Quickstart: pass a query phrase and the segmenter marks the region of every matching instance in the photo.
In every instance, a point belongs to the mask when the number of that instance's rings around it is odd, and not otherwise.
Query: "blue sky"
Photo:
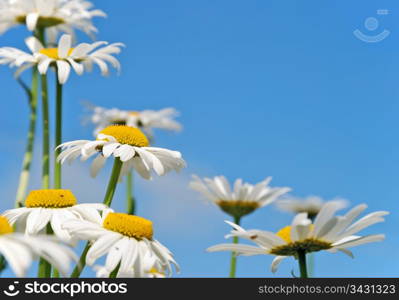
[[[88,101],[103,106],[135,110],[174,107],[180,111],[184,130],[178,134],[156,132],[156,145],[181,151],[189,166],[180,175],[170,175],[150,182],[136,181],[139,214],[154,221],[156,238],[172,250],[181,266],[181,277],[223,277],[228,273],[229,253],[205,253],[206,247],[223,242],[229,227],[222,221],[229,218],[186,187],[192,173],[204,176],[225,175],[231,180],[240,177],[249,182],[257,182],[268,176],[273,176],[272,185],[292,187],[295,196],[318,195],[327,199],[339,196],[350,200],[352,204],[367,203],[370,210],[387,210],[391,212],[386,222],[367,229],[363,233],[386,233],[386,241],[354,248],[355,260],[340,254],[316,253],[316,277],[397,277],[399,270],[398,158],[399,70],[398,42],[399,36],[399,4],[395,1],[309,1],[303,2],[274,0],[264,1],[211,0],[193,1],[116,1],[97,0],[95,6],[107,12],[108,18],[94,21],[99,29],[98,39],[123,43],[127,46],[119,57],[122,64],[122,73],[103,78],[97,71],[80,77],[72,75],[65,89],[65,140],[90,138],[92,127],[81,125],[85,114],[81,102]],[[28,111],[23,93],[13,79],[9,68],[0,67],[3,112],[0,120],[2,145],[0,149],[1,209],[12,208],[25,142]],[[89,177],[88,164],[77,162],[72,167],[65,167],[65,187],[73,190],[81,202],[102,202],[110,166],[95,180]],[[269,272],[272,256],[240,257],[238,264],[238,277],[290,277],[291,269],[298,274],[295,260],[286,260],[275,276]],[[245,218],[242,226],[275,231],[289,223],[292,216],[278,212],[274,207],[266,207]],[[0,37],[0,46],[24,47],[23,40],[28,34],[23,27],[11,30]],[[352,34],[356,28],[372,36],[389,29],[390,35],[380,43],[365,43]],[[373,33],[364,27],[366,17],[376,17],[380,26]],[[123,209],[124,192],[121,184],[114,201],[115,209]],[[39,187],[39,162],[35,160],[31,189]],[[389,9],[389,15],[377,15],[377,9]],[[40,156],[40,147],[36,147],[36,158]],[[82,34],[78,41],[88,41]]]

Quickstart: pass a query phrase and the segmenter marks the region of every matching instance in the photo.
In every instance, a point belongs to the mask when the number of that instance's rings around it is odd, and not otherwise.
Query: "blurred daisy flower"
[[[91,169],[91,176],[95,177],[110,156],[117,158],[123,163],[121,172],[121,176],[126,175],[133,167],[144,179],[151,179],[151,171],[154,170],[157,175],[161,176],[172,170],[178,171],[187,165],[179,152],[157,147],[149,147],[149,142],[146,136],[137,128],[120,125],[113,125],[107,127],[98,133],[96,140],[80,140],[67,142],[59,146],[64,150],[58,157],[58,161],[62,163],[71,162],[81,155],[83,161],[95,155],[97,155],[92,164]]]
[[[321,198],[317,196],[310,196],[303,199],[294,197],[287,197],[275,202],[276,206],[282,211],[289,212],[294,214],[301,213],[307,213],[309,219],[314,219],[319,212],[326,201]],[[340,210],[347,207],[349,202],[347,200],[339,198],[335,198],[327,202],[335,201]]]
[[[38,28],[43,29],[48,28],[54,36],[57,32],[64,32],[72,34],[76,28],[90,35],[98,31],[93,25],[91,20],[95,17],[104,17],[107,15],[102,11],[97,9],[93,9],[93,3],[83,0],[0,0],[0,35],[14,26],[24,24],[31,32]]]
[[[63,226],[69,231],[71,235],[84,240],[90,240],[92,244],[87,253],[86,260],[87,265],[92,266],[102,256],[107,255],[104,268],[100,268],[98,275],[110,274],[119,266],[116,277],[147,277],[154,266],[158,266],[162,270],[166,270],[169,276],[172,272],[171,264],[178,270],[179,268],[170,251],[163,245],[153,238],[153,229],[152,222],[141,217],[122,213],[116,213],[111,210],[108,210],[103,213],[102,217],[98,217],[96,222],[92,222],[83,220],[72,220],[65,222]],[[149,256],[154,258],[154,261],[145,263]],[[152,264],[151,269],[149,264]]]
[[[142,263],[143,272],[142,273],[142,277],[147,278],[166,278],[166,272],[165,267],[163,267],[159,261],[156,256],[153,255],[149,252],[145,252]],[[108,270],[106,266],[94,266],[93,268],[96,272],[96,278],[109,278],[113,270]],[[135,277],[135,273],[133,267],[130,271],[123,273],[118,273],[116,278],[130,278]]]
[[[92,123],[96,126],[94,133],[95,135],[104,128],[110,125],[125,125],[138,128],[144,131],[148,137],[152,137],[153,133],[153,129],[159,129],[171,131],[180,131],[182,128],[181,124],[174,120],[180,113],[173,108],[167,108],[159,110],[130,111],[115,109],[117,108],[108,109],[96,106],[92,108],[93,113],[90,119]]]
[[[189,185],[192,189],[201,193],[213,203],[220,207],[223,211],[235,218],[241,218],[241,217],[251,213],[259,208],[270,204],[282,195],[290,191],[291,189],[287,187],[270,187],[269,184],[272,178],[270,177],[254,185],[247,183],[243,183],[242,179],[237,179],[232,188],[224,176],[217,176],[212,179],[208,178],[201,179],[197,176],[193,174],[193,179]]]
[[[33,260],[37,258],[42,257],[57,269],[63,276],[67,276],[71,260],[78,260],[72,250],[64,245],[58,240],[52,237],[44,235],[28,236],[21,233],[13,232],[12,226],[4,216],[0,216],[0,254],[3,255],[8,264],[16,275],[18,277],[25,277],[27,272]]]
[[[386,237],[382,234],[361,236],[355,234],[367,227],[380,222],[384,222],[384,216],[390,213],[384,211],[379,211],[371,213],[356,221],[355,220],[367,207],[368,205],[362,204],[355,207],[343,216],[334,216],[336,211],[341,208],[337,202],[328,202],[323,205],[313,223],[308,217],[306,213],[299,213],[293,220],[291,225],[283,228],[275,234],[273,232],[258,230],[246,230],[236,224],[225,221],[234,228],[226,238],[233,237],[243,238],[251,241],[257,244],[257,246],[230,244],[222,244],[211,247],[206,250],[210,252],[221,251],[233,251],[240,255],[248,256],[262,254],[270,254],[276,256],[271,266],[272,272],[276,272],[279,264],[286,258],[292,256],[298,259],[298,255],[325,250],[333,253],[339,251],[353,257],[352,253],[348,248],[368,243],[381,241]]]
[[[9,221],[12,224],[22,225],[27,235],[34,235],[45,231],[47,225],[50,225],[55,236],[67,243],[74,244],[77,240],[70,236],[69,232],[61,227],[63,221],[70,219],[80,219],[91,220],[96,219],[99,212],[107,208],[104,204],[97,203],[93,204],[77,204],[77,200],[70,190],[52,189],[45,189],[41,190],[34,190],[30,192],[25,202],[25,207],[7,210],[3,214]]]
[[[73,48],[72,47],[71,35],[63,34],[59,41],[58,48],[45,48],[38,39],[34,37],[30,37],[25,40],[26,44],[32,53],[30,54],[15,48],[9,47],[0,48],[0,64],[5,64],[11,67],[17,67],[16,77],[23,71],[37,65],[40,74],[46,74],[50,66],[56,67],[59,83],[63,84],[68,80],[71,68],[79,75],[82,75],[84,71],[91,71],[94,63],[100,68],[102,75],[108,75],[109,71],[108,63],[118,70],[120,70],[120,64],[118,60],[111,55],[120,53],[123,43],[108,44],[107,42],[101,41],[90,44],[82,43]]]

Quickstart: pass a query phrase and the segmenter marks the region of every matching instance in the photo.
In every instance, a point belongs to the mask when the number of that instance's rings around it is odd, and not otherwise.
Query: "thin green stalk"
[[[110,273],[109,278],[117,278],[117,275],[120,268],[120,263],[119,263],[114,270]]]
[[[47,190],[50,186],[50,166],[49,162],[50,154],[50,148],[49,125],[49,111],[48,98],[47,75],[41,75],[41,86],[42,90],[41,94],[42,98],[42,115],[43,137],[43,143],[42,148],[43,146],[42,161],[42,188]]]
[[[57,74],[56,79],[56,118],[55,141],[55,147],[57,147],[62,143],[62,101],[63,85],[59,83],[58,76]],[[54,164],[54,188],[56,189],[60,189],[62,184],[61,183],[61,163],[57,162],[57,158],[60,153],[61,153],[61,149],[57,148],[55,151]]]
[[[29,119],[29,124],[26,149],[24,154],[22,170],[20,175],[18,187],[16,195],[15,207],[22,207],[23,205],[29,181],[30,175],[30,171],[32,162],[36,128],[37,110],[38,86],[39,76],[37,68],[33,68],[32,77],[31,88],[29,89],[22,81],[18,80],[28,95],[29,101],[30,114]]]
[[[45,259],[41,258],[40,257],[38,272],[38,277],[41,278],[51,278],[51,264],[46,261]],[[53,232],[50,224],[47,224],[46,229],[46,233],[49,234],[53,234]]]
[[[71,274],[70,278],[79,278],[83,269],[85,265],[86,257],[88,251],[90,247],[90,246],[89,242],[87,242],[79,260],[78,264],[75,267],[72,273]]]
[[[232,252],[231,254],[230,271],[229,277],[231,278],[235,278],[236,274],[237,256],[235,252]],[[240,225],[240,221],[241,217],[235,216],[234,219],[234,223],[238,225]],[[239,242],[239,238],[237,237],[233,237],[233,244],[238,244]]]
[[[115,158],[113,167],[111,175],[103,202],[106,205],[110,207],[112,202],[112,201],[116,188],[120,174],[123,163],[119,158]]]
[[[130,171],[129,171],[126,177],[126,208],[127,214],[135,215],[136,206],[136,203],[135,198],[133,192],[133,170],[132,170]]]
[[[303,278],[308,278],[307,267],[306,258],[306,254],[304,250],[298,250],[297,255],[298,253],[298,261],[300,272],[300,277]]]
[[[0,277],[2,273],[6,268],[7,266],[7,262],[4,257],[0,254]]]
[[[103,203],[110,207],[112,202],[113,198],[117,185],[121,170],[123,164],[121,160],[119,158],[115,158],[114,163],[112,170],[112,171],[108,184],[105,196],[104,197]],[[87,253],[88,252],[90,247],[89,243],[88,241],[82,253],[78,263],[75,267],[70,277],[73,278],[79,278],[79,277],[85,266],[86,257]]]
[[[50,186],[50,167],[49,163],[50,153],[49,123],[49,116],[48,93],[47,78],[46,74],[41,75],[41,87],[42,109],[42,125],[43,129],[42,154],[42,188],[47,190]],[[45,28],[38,28],[35,32],[35,36],[39,39],[44,47],[46,46]]]

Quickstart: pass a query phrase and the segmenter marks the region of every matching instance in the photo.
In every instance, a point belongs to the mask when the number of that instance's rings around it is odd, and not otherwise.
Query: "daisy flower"
[[[307,212],[309,219],[314,219],[321,209],[325,202],[323,199],[317,196],[310,196],[303,199],[301,198],[288,197],[280,200],[275,203],[278,208],[283,211],[292,213],[297,214]],[[337,203],[340,209],[342,209],[348,206],[348,201],[340,198],[329,200]]]
[[[65,276],[68,274],[69,267],[71,260],[77,261],[77,257],[71,250],[71,249],[60,243],[59,240],[53,238],[45,235],[29,236],[19,233],[14,233],[11,225],[5,217],[0,216],[0,254],[4,256],[9,265],[17,277],[25,277],[26,273],[34,259],[41,257],[45,259]]]
[[[147,278],[166,278],[166,271],[159,261],[156,256],[151,255],[148,251],[143,258],[142,266],[143,270],[142,277]],[[109,278],[109,277],[113,270],[109,270],[104,266],[94,266],[93,268],[96,272],[96,277],[99,278]],[[117,278],[135,278],[135,273],[133,268],[124,274],[121,273],[117,274]]]
[[[106,160],[111,156],[119,159],[123,163],[121,176],[126,175],[133,167],[144,179],[151,179],[151,170],[154,170],[156,174],[160,176],[172,170],[178,171],[185,166],[185,161],[183,160],[180,152],[170,150],[156,147],[149,147],[149,142],[146,136],[137,128],[120,125],[113,125],[107,127],[98,133],[96,140],[78,140],[65,143],[59,146],[65,150],[58,156],[58,160],[62,163],[67,162],[71,162],[79,156],[81,156],[82,160],[86,160],[92,156],[97,155],[92,164],[91,169],[91,174],[94,178],[103,166]]]
[[[148,273],[150,272],[148,258],[153,258],[152,264],[151,268],[158,266],[162,270],[166,270],[169,276],[172,271],[171,264],[178,270],[179,268],[170,251],[158,241],[153,238],[153,229],[152,222],[141,217],[122,213],[116,213],[111,210],[107,210],[93,222],[82,220],[72,220],[65,222],[63,226],[70,232],[70,234],[84,240],[90,240],[92,244],[87,253],[86,258],[86,264],[91,266],[102,256],[107,255],[104,268],[102,268],[100,274],[108,274],[115,270],[119,264],[117,277],[148,277]]]
[[[383,217],[389,213],[385,211],[379,211],[371,213],[356,221],[355,220],[367,207],[368,205],[362,204],[355,207],[343,216],[334,216],[336,211],[341,208],[337,202],[327,202],[323,206],[313,222],[308,218],[307,213],[299,213],[293,220],[291,225],[283,228],[276,233],[259,230],[246,230],[236,224],[225,221],[234,228],[226,238],[233,237],[238,237],[246,239],[257,244],[257,246],[230,244],[222,244],[211,247],[206,250],[210,252],[221,251],[233,251],[240,255],[248,256],[262,254],[270,254],[276,256],[271,265],[272,272],[276,272],[279,264],[286,258],[292,256],[297,258],[300,253],[310,253],[324,250],[333,253],[339,251],[353,257],[352,253],[348,248],[372,242],[382,241],[385,237],[383,234],[360,236],[355,234],[365,228],[377,223],[385,221]]]
[[[108,63],[118,70],[120,70],[120,64],[118,60],[111,55],[120,53],[123,44],[119,43],[109,44],[103,41],[92,43],[93,44],[82,43],[73,48],[71,35],[64,34],[61,37],[57,48],[45,48],[36,37],[29,37],[24,41],[32,53],[27,53],[18,49],[10,47],[6,47],[0,48],[0,64],[6,64],[12,67],[18,67],[16,74],[17,77],[23,71],[37,65],[40,74],[46,74],[50,66],[56,67],[59,83],[64,84],[69,77],[71,67],[78,75],[82,75],[85,70],[91,71],[94,63],[100,68],[102,75],[108,75],[109,71]]]
[[[161,129],[171,131],[180,131],[182,127],[174,118],[178,116],[179,112],[173,108],[167,108],[159,110],[130,111],[117,109],[116,108],[108,109],[101,107],[94,107],[92,116],[91,117],[91,121],[96,127],[94,132],[97,133],[109,125],[125,125],[139,128],[145,132],[149,136],[153,136],[152,129]]]
[[[93,25],[91,20],[95,17],[105,17],[106,15],[103,11],[96,9],[92,9],[93,5],[91,2],[83,0],[0,0],[0,34],[17,25],[25,24],[29,31],[33,31],[38,28],[42,29],[47,28],[54,34],[60,31],[72,34],[75,28],[81,30],[87,34],[91,35],[98,30]]]
[[[212,179],[208,178],[201,179],[197,176],[193,174],[193,179],[189,185],[191,189],[198,191],[228,214],[236,218],[241,218],[241,217],[251,213],[257,209],[273,202],[280,196],[290,191],[292,189],[285,187],[270,187],[269,184],[272,178],[270,177],[254,185],[247,183],[243,183],[242,179],[237,179],[232,188],[224,176],[217,176]]]
[[[96,218],[100,211],[104,210],[107,207],[103,204],[77,204],[77,200],[70,190],[52,189],[45,189],[43,190],[34,190],[30,192],[25,202],[25,207],[7,210],[3,214],[9,221],[12,225],[16,223],[23,226],[26,235],[34,235],[44,231],[47,225],[50,225],[55,235],[61,240],[67,243],[73,244],[77,241],[61,226],[64,221],[70,219],[79,219],[92,220]]]

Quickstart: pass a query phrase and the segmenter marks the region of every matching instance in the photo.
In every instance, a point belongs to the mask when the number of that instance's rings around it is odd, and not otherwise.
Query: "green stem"
[[[115,158],[113,167],[111,175],[103,202],[106,205],[110,207],[111,205],[112,201],[116,188],[120,174],[123,163],[122,162],[119,158]]]
[[[307,269],[306,258],[306,254],[304,250],[298,250],[297,255],[298,253],[298,260],[300,272],[300,277],[303,278],[308,278]]]
[[[37,68],[33,68],[31,87],[30,90],[22,81],[20,82],[27,94],[29,99],[30,116],[29,117],[29,125],[26,148],[23,160],[22,170],[20,175],[18,187],[16,196],[15,207],[22,207],[24,203],[24,200],[29,181],[30,175],[30,171],[32,162],[36,128],[37,110],[38,86],[39,75]]]
[[[79,278],[83,269],[85,265],[86,256],[90,246],[88,241],[82,253],[78,263],[75,267],[70,277],[71,278]]]
[[[110,273],[109,278],[117,278],[117,275],[120,267],[120,263],[119,263],[114,270]]]
[[[45,259],[41,258],[40,257],[38,272],[38,277],[41,278],[51,278],[51,264],[46,261]],[[50,224],[47,224],[46,229],[46,233],[49,234],[53,234],[53,232]]]
[[[103,203],[110,207],[112,202],[113,198],[117,185],[121,170],[123,164],[121,160],[119,158],[115,158],[113,167],[111,175],[108,184],[105,196],[104,197]],[[86,256],[90,246],[88,241],[82,253],[78,263],[75,267],[70,277],[73,278],[79,278],[79,277],[85,266]]]
[[[57,74],[56,79],[56,118],[55,141],[55,147],[58,147],[62,142],[62,101],[63,85],[59,83],[58,76]],[[61,163],[57,162],[57,158],[60,153],[61,153],[61,149],[57,148],[55,151],[54,164],[54,188],[56,189],[60,189],[61,187]]]
[[[0,277],[2,273],[5,270],[7,266],[7,263],[4,257],[0,254]]]
[[[49,163],[50,151],[49,123],[49,111],[48,98],[47,75],[41,75],[41,82],[42,94],[41,92],[42,100],[42,114],[43,138],[42,169],[42,188],[47,190],[50,186],[50,167]]]
[[[229,277],[231,278],[235,278],[236,274],[237,256],[235,252],[232,252],[231,254],[230,271]],[[240,221],[241,217],[235,216],[234,219],[234,223],[238,225],[240,225]],[[233,237],[233,242],[234,244],[238,244],[239,242],[239,238],[237,237]]]
[[[135,215],[136,206],[136,203],[135,198],[133,194],[133,170],[132,170],[130,171],[129,171],[126,177],[126,208],[127,214]]]

